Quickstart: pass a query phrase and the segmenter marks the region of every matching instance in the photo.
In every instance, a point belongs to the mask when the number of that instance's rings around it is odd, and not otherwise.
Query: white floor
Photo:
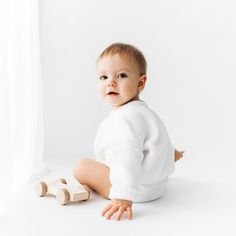
[[[0,236],[12,236],[67,235],[141,235],[169,235],[173,236],[180,235],[196,236],[203,235],[236,235],[236,172],[232,165],[222,165],[216,163],[212,165],[210,160],[203,165],[200,160],[189,159],[187,158],[177,163],[175,172],[171,177],[165,195],[159,200],[147,203],[133,204],[133,219],[129,221],[123,218],[121,221],[107,220],[100,215],[101,211],[109,202],[109,201],[92,192],[90,200],[65,206],[59,206],[54,197],[46,197],[40,198],[35,195],[33,185],[29,185],[12,201],[6,217],[0,223]],[[57,177],[65,177],[73,184],[75,183],[71,175],[72,163],[66,165],[62,163],[53,166],[52,171],[43,179],[54,179]]]

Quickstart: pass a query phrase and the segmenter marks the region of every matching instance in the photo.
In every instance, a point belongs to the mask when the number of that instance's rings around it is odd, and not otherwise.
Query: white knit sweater
[[[154,187],[157,193],[159,188],[162,188],[167,182],[168,177],[174,170],[174,148],[170,140],[166,130],[162,122],[155,112],[148,107],[144,101],[140,100],[136,100],[128,103],[115,110],[111,110],[109,115],[99,126],[94,145],[94,149],[96,160],[107,165],[110,169],[110,180],[112,185],[109,196],[110,199],[124,199],[139,202],[151,200],[159,197],[152,194]]]

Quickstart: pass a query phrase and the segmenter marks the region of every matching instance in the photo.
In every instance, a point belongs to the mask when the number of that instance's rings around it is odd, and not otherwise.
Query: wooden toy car
[[[65,179],[59,179],[55,181],[57,182],[47,183],[43,181],[37,182],[35,185],[35,191],[38,196],[42,197],[46,195],[46,194],[50,194],[56,196],[56,198],[59,204],[64,205],[65,205],[70,202],[76,202],[86,200],[88,200],[90,196],[90,189],[85,185],[79,185],[75,187],[75,186],[68,185]]]

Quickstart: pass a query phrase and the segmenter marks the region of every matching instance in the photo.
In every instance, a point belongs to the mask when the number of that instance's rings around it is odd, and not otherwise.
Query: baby
[[[81,158],[74,169],[74,177],[82,184],[86,185],[104,197],[111,200],[109,205],[104,208],[102,215],[109,219],[116,213],[116,220],[120,220],[123,214],[127,212],[128,219],[132,219],[132,203],[145,202],[160,198],[162,195],[168,180],[168,176],[174,171],[175,162],[183,156],[183,152],[178,152],[173,146],[164,125],[155,112],[150,109],[144,101],[139,98],[140,93],[145,87],[147,78],[146,69],[146,61],[141,51],[132,45],[121,43],[116,43],[111,45],[102,52],[97,61],[98,83],[99,92],[106,102],[110,104],[112,108],[109,115],[100,125],[95,139],[94,148],[96,161],[86,158]]]

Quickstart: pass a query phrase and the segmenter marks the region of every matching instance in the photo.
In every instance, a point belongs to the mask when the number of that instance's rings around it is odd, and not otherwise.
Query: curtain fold
[[[0,184],[1,188],[0,199],[0,215],[3,215],[5,209],[10,198],[23,188],[29,181],[35,180],[45,174],[48,170],[43,160],[44,148],[44,130],[43,107],[42,86],[40,60],[39,23],[38,6],[38,0],[1,0],[0,7]]]

